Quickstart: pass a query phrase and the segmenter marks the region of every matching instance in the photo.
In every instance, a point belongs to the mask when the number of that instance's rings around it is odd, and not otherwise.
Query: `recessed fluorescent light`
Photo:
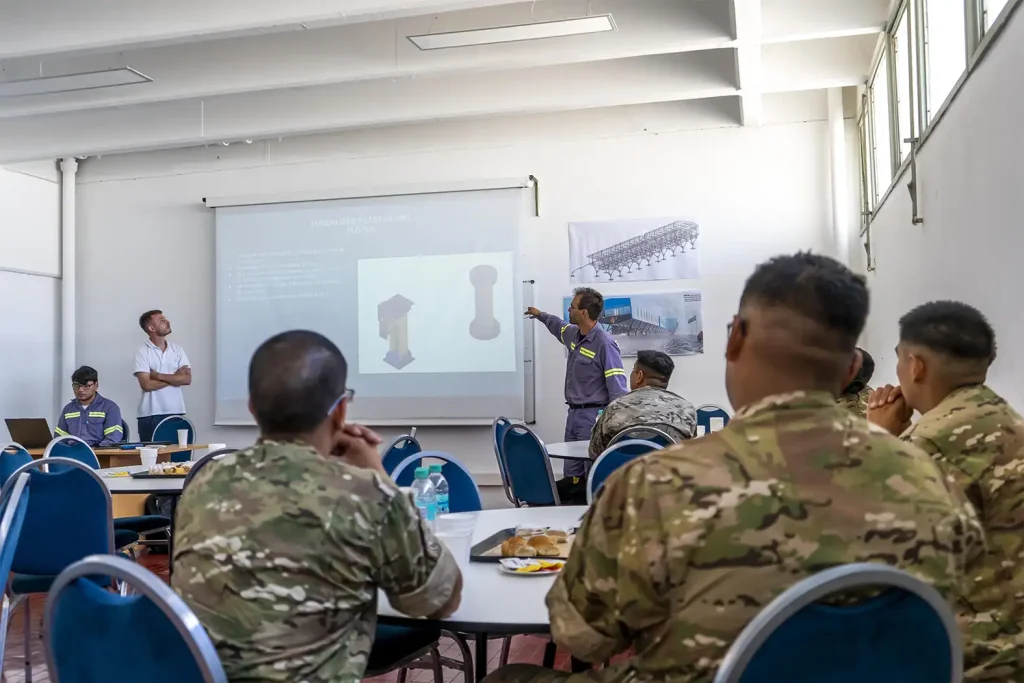
[[[61,93],[151,82],[151,78],[129,67],[107,70],[0,82],[0,97],[13,97]]]
[[[421,50],[429,50],[513,42],[605,32],[616,30],[611,14],[594,16],[509,26],[410,36],[407,38]]]

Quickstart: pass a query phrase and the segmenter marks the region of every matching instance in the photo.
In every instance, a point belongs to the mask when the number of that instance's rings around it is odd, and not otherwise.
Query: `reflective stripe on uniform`
[[[586,357],[592,359],[596,357],[596,353],[593,351],[583,347],[580,348],[580,353]]]
[[[121,425],[115,425],[104,430],[104,435],[108,435],[115,432],[121,432],[123,435],[123,429]]]
[[[609,377],[617,375],[626,375],[625,369],[620,368],[614,368],[604,372],[605,377]]]
[[[55,431],[59,436],[69,436],[71,435],[67,432],[63,430],[58,427]]]
[[[65,413],[64,416],[65,420],[69,420],[71,419],[78,418],[81,416],[81,412],[73,412],[71,413]]]
[[[570,350],[572,351],[576,349],[576,345],[573,341],[570,346]]]
[[[92,411],[88,413],[88,417],[105,418],[106,416],[106,412],[98,411]]]
[[[559,336],[561,341],[564,343],[564,334],[565,330],[569,327],[568,323],[567,325],[563,325],[560,330]]]

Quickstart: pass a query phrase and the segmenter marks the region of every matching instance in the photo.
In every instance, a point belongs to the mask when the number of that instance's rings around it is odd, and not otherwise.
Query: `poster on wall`
[[[570,281],[575,284],[601,283],[611,281],[630,281],[634,282],[673,279],[694,279],[700,277],[700,228],[697,222],[674,218],[649,218],[591,222],[574,222],[568,224]]]
[[[703,354],[704,346],[702,303],[702,293],[698,289],[673,292],[615,295],[605,299],[605,308],[598,323],[616,340],[623,357],[636,356],[639,350],[657,350],[675,356]],[[563,301],[563,317],[567,319],[567,312],[573,297],[565,297]]]

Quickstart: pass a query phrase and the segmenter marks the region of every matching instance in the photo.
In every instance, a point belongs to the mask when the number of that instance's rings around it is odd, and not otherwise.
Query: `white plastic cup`
[[[140,449],[141,464],[147,469],[155,465],[156,466],[159,449],[152,447],[145,447]]]
[[[704,436],[706,432],[705,426],[703,425],[697,425],[697,436],[698,438]]]
[[[204,452],[197,450],[193,450],[191,460],[195,461],[206,455],[227,448],[226,444],[220,443],[216,444],[209,444]]]
[[[189,429],[177,429],[178,441],[178,447],[186,447],[188,444],[188,437]]]
[[[463,565],[469,562],[472,546],[473,537],[477,515],[473,513],[456,513],[442,516],[437,519],[435,536],[446,546],[458,564]]]

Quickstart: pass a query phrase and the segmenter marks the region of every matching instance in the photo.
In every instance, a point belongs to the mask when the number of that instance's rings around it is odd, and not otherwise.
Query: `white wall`
[[[59,380],[56,375],[59,367],[60,225],[60,191],[54,161],[43,164],[23,165],[14,170],[0,168],[0,388],[0,417],[45,417],[52,421],[60,403]],[[0,443],[5,443],[9,437],[6,426],[0,419]]]
[[[1021,294],[1024,284],[1020,255],[1024,254],[1024,231],[1020,228],[1024,210],[1024,138],[1020,133],[1020,113],[1024,107],[1024,91],[1019,86],[1021,66],[1024,62],[1024,11],[1017,10],[921,147],[918,157],[919,210],[924,219],[923,225],[912,225],[910,197],[906,189],[909,171],[877,212],[871,227],[876,270],[870,277],[873,308],[867,332],[867,346],[877,361],[874,383],[895,382],[895,357],[893,349],[898,340],[897,319],[914,306],[931,300],[954,299],[973,304],[987,316],[996,330],[999,356],[990,373],[992,387],[1020,409],[1024,395],[1024,361],[1019,353],[1024,346],[1024,318],[1021,314]]]
[[[199,201],[206,197],[525,176],[539,177],[541,216],[524,225],[528,257],[524,275],[536,279],[536,304],[555,312],[571,286],[567,276],[567,221],[674,214],[701,222],[704,277],[701,281],[650,283],[650,291],[700,286],[705,295],[705,355],[679,358],[672,387],[695,402],[727,403],[723,384],[725,327],[735,309],[742,286],[754,265],[772,255],[803,249],[831,252],[828,141],[823,94],[798,94],[795,101],[810,105],[793,112],[792,102],[766,98],[765,111],[769,122],[808,118],[810,122],[781,122],[759,128],[723,128],[731,118],[701,102],[482,121],[467,121],[309,137],[248,146],[198,148],[87,160],[80,169],[78,196],[78,361],[98,367],[105,391],[133,418],[139,391],[130,366],[134,348],[144,340],[135,320],[145,308],[164,308],[193,363],[193,385],[186,389],[186,401],[202,440],[242,445],[253,441],[254,429],[212,427],[214,335],[213,267],[214,217]],[[543,329],[537,329],[537,410],[539,431],[545,440],[561,441],[565,409],[562,397],[564,354]],[[487,429],[421,429],[425,447],[447,450],[468,461],[474,472],[495,472]],[[603,287],[607,296],[623,291],[617,283]],[[679,130],[681,121],[703,130]]]

